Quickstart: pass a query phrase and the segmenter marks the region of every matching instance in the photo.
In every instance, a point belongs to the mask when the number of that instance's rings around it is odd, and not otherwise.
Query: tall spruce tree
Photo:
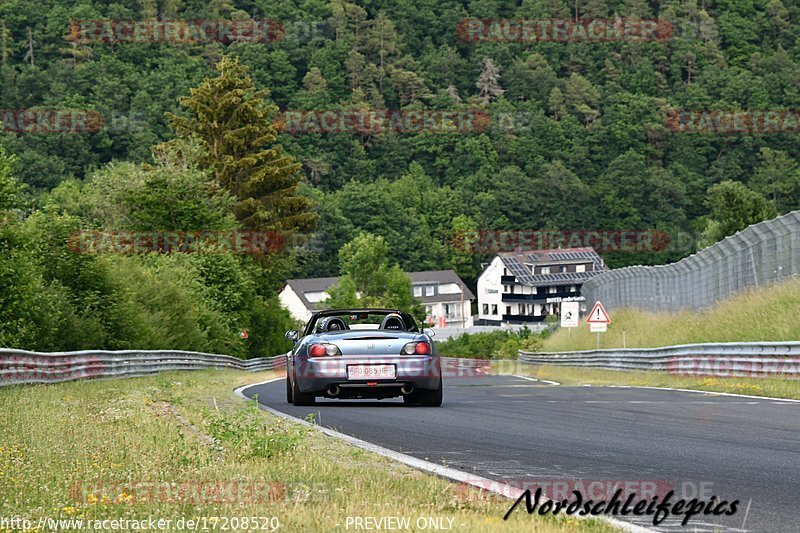
[[[278,110],[277,106],[265,104],[266,90],[256,90],[245,65],[239,63],[238,59],[229,55],[223,57],[216,66],[218,77],[206,79],[199,87],[190,90],[190,96],[179,98],[179,103],[186,111],[187,116],[168,114],[173,128],[180,136],[195,139],[204,150],[201,165],[211,170],[219,184],[230,191],[236,199],[234,212],[242,227],[286,234],[310,231],[315,225],[317,217],[311,210],[312,201],[297,194],[301,164],[289,155],[285,154],[277,140],[278,132],[273,121]]]

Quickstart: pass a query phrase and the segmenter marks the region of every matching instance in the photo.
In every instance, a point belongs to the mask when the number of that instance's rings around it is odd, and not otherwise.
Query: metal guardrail
[[[11,349],[0,349],[0,386],[19,384],[52,383],[82,379],[104,377],[130,377],[148,375],[165,371],[186,370],[197,370],[209,368],[231,368],[252,371],[272,370],[285,367],[285,359],[283,355],[245,360],[239,359],[232,356],[194,352],[167,350],[143,351],[139,350],[123,351],[85,351],[50,353],[42,353]]]
[[[795,378],[800,377],[800,342],[748,342],[744,343],[718,343],[692,344],[654,348],[607,349],[569,352],[519,352],[519,361],[526,364],[557,365],[598,368],[613,370],[640,370],[663,371],[674,374],[720,376],[746,376],[757,377],[780,376]]]
[[[232,356],[194,352],[167,350],[143,351],[139,350],[123,351],[85,351],[50,353],[42,353],[11,349],[0,349],[0,387],[18,384],[53,383],[82,379],[144,376],[166,371],[199,370],[211,368],[229,368],[251,371],[277,370],[285,368],[285,355],[244,360]],[[442,357],[442,370],[444,375],[450,377],[463,377],[488,374],[490,366],[489,360],[478,360]]]

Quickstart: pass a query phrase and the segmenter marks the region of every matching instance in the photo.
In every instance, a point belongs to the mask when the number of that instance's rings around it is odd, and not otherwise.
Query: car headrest
[[[383,320],[380,326],[380,329],[405,331],[406,329],[405,325],[402,319],[399,315],[395,314],[388,314]]]
[[[335,317],[329,317],[326,322],[324,327],[324,331],[328,332],[333,331],[341,331],[349,329],[345,322],[341,318]]]

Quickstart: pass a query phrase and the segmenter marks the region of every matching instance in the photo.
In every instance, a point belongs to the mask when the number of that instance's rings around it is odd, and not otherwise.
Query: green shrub
[[[486,359],[491,358],[516,359],[520,349],[529,350],[535,350],[540,348],[542,343],[542,335],[534,334],[526,328],[517,332],[506,330],[500,330],[488,332],[472,333],[464,333],[441,342],[437,343],[441,355],[449,357],[456,357]]]

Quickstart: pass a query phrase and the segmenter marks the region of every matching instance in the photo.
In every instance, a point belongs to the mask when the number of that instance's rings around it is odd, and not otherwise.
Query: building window
[[[506,306],[506,315],[511,315],[511,306]]]
[[[515,293],[515,285],[511,285],[510,288],[510,293],[513,294]]]
[[[414,286],[413,289],[413,293],[414,297],[421,297],[422,295],[422,287],[418,286]]]
[[[586,270],[586,265],[584,264],[579,264],[577,265],[576,266],[576,272],[585,272]]]
[[[433,296],[434,294],[434,286],[430,285],[432,286],[426,286],[425,289],[425,295],[428,296]]]
[[[507,285],[503,285],[503,291],[504,293],[508,293],[509,291],[509,286]]]
[[[487,315],[489,314],[489,304],[483,304],[482,309],[482,314]]]
[[[522,315],[526,314],[526,308],[525,304],[518,304],[518,314]]]
[[[566,266],[562,266],[561,268],[561,272],[563,273],[568,271],[568,267]]]
[[[555,294],[557,291],[557,287],[553,286],[549,287],[548,288],[548,293],[551,294]]]
[[[569,291],[573,293],[576,292],[577,288],[575,285],[571,285]]]
[[[532,291],[531,294],[538,294],[538,287],[532,287]]]
[[[550,268],[549,266],[547,267],[541,267],[540,274],[550,274]]]
[[[497,304],[492,304],[492,315],[497,315],[498,313]]]

